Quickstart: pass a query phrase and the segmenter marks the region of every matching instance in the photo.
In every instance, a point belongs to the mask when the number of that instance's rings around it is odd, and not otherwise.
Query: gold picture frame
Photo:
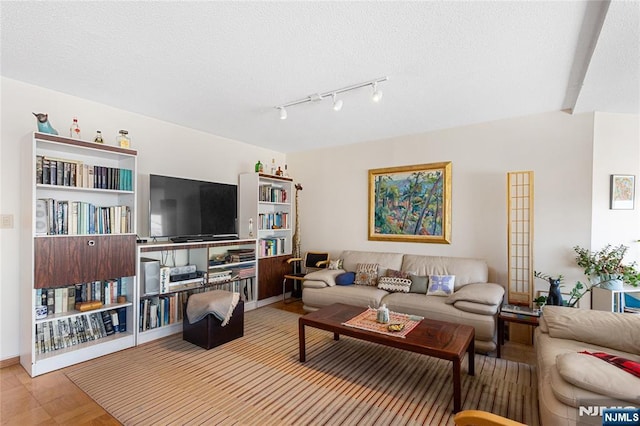
[[[368,240],[412,242],[449,244],[451,239],[451,161],[435,163],[375,169],[369,170],[369,215]]]

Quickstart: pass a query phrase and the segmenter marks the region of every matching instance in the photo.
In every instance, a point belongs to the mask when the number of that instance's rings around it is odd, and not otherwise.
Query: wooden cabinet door
[[[282,294],[282,284],[284,275],[291,272],[292,266],[286,261],[293,256],[289,255],[285,255],[259,259],[258,276],[258,300],[265,299]]]
[[[135,253],[136,237],[132,235],[89,235],[74,237],[51,237],[35,239],[34,268],[34,288],[40,288],[55,287],[135,275]]]

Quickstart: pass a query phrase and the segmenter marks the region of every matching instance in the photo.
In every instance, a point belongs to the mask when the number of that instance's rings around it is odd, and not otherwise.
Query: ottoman
[[[222,321],[217,318],[211,313],[202,319],[192,324],[190,324],[186,314],[187,304],[184,304],[183,331],[183,340],[199,346],[207,350],[243,336],[244,326],[244,302],[240,299],[233,312],[231,318],[226,326],[221,326]]]

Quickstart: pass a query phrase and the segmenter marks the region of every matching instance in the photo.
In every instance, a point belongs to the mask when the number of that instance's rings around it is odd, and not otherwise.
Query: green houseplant
[[[635,262],[627,264],[623,263],[624,256],[628,250],[627,246],[621,245],[613,247],[609,244],[600,250],[593,252],[578,246],[573,247],[576,254],[576,264],[583,269],[585,274],[589,277],[589,283],[583,283],[578,280],[570,291],[568,300],[564,301],[564,306],[575,307],[580,299],[586,294],[591,291],[593,287],[599,286],[608,287],[612,281],[616,281],[634,286],[637,286],[640,281],[640,275]],[[561,274],[556,278],[546,274],[535,271],[534,276],[545,281],[558,280],[561,287],[564,278]],[[546,304],[547,300],[547,296],[540,296],[533,301],[540,306]]]
[[[584,269],[584,273],[589,277],[592,286],[598,285],[606,288],[619,289],[625,283],[635,286],[640,282],[640,274],[637,269],[635,261],[629,264],[623,263],[624,257],[629,248],[625,245],[613,246],[609,244],[600,250],[592,252],[587,249],[576,246],[572,247],[576,253],[576,261],[577,265]]]

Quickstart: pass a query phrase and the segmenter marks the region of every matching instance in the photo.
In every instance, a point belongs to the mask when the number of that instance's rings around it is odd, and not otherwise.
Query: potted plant
[[[584,269],[584,272],[589,278],[593,288],[595,285],[614,290],[621,290],[624,283],[637,286],[640,281],[640,273],[636,268],[636,262],[628,264],[623,263],[624,257],[629,247],[622,245],[613,247],[609,244],[600,250],[592,252],[587,249],[576,246],[573,248],[576,253],[576,261],[577,265]]]

